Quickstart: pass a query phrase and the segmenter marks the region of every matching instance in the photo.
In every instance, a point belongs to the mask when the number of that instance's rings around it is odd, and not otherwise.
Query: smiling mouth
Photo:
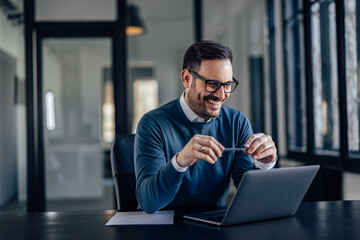
[[[211,99],[206,100],[211,104],[216,106],[220,106],[221,105],[221,101],[215,101]]]

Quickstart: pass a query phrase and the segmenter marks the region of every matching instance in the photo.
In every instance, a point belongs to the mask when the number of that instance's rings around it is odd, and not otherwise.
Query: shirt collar
[[[186,102],[184,97],[185,93],[186,92],[183,92],[180,98],[180,103],[181,107],[185,114],[188,119],[192,122],[202,122],[202,124],[206,120],[200,117],[190,108]],[[213,118],[211,118],[206,122],[210,122]]]

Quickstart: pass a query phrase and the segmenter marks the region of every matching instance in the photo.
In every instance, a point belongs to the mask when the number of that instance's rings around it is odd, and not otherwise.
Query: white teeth
[[[213,100],[209,99],[208,101],[213,104],[217,104],[217,105],[221,103],[222,102],[217,102]]]

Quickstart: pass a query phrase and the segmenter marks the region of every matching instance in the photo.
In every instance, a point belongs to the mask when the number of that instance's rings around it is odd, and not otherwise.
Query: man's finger
[[[251,153],[253,155],[258,155],[263,152],[267,150],[268,149],[275,147],[275,145],[273,141],[266,141],[264,142],[255,149],[256,150]]]
[[[207,154],[205,153],[199,152],[196,154],[196,158],[199,160],[202,159],[212,164],[214,164],[216,162],[217,158],[214,159]]]
[[[219,157],[221,157],[223,149],[225,149],[217,140],[212,137],[204,137],[206,138],[202,138],[198,139],[198,144],[205,146],[209,148]]]
[[[254,141],[253,142],[248,149],[248,153],[252,154],[256,152],[259,147],[266,142],[271,142],[270,137],[269,139],[268,135],[264,135],[258,138]]]
[[[244,145],[245,147],[249,148],[256,139],[261,138],[259,137],[266,135],[263,133],[256,133],[258,134],[254,134],[251,136],[250,137],[246,142]]]
[[[217,159],[217,157],[215,153],[211,148],[204,146],[202,146],[199,151],[199,152],[209,155],[215,162]]]
[[[255,159],[260,160],[268,157],[269,156],[275,156],[272,158],[275,158],[276,152],[275,148],[270,148],[260,153],[255,155],[254,158]]]

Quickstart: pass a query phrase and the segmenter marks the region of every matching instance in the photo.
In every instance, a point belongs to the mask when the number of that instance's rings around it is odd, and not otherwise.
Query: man
[[[224,206],[229,188],[231,176],[236,187],[238,185],[244,172],[253,168],[268,169],[273,167],[277,158],[277,150],[271,137],[262,133],[254,134],[246,116],[239,111],[223,105],[239,82],[233,78],[232,59],[231,50],[219,43],[211,41],[200,41],[190,46],[184,56],[181,77],[185,90],[180,99],[174,100],[144,115],[138,124],[135,142],[135,152],[136,194],[140,208],[148,213],[152,213],[163,208],[220,206]],[[246,151],[241,152],[237,151],[224,152],[225,147],[247,147]]]

